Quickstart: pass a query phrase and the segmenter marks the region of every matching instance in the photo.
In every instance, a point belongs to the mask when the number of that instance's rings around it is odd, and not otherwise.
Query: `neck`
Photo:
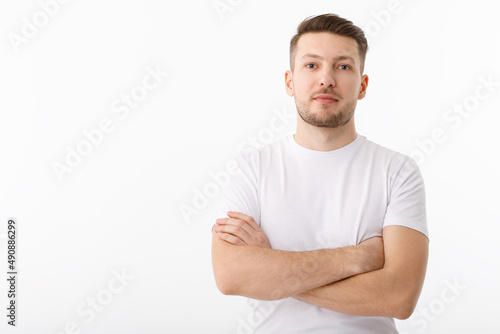
[[[343,147],[349,144],[355,140],[357,135],[354,124],[354,115],[347,124],[336,128],[325,128],[313,126],[305,122],[299,117],[297,119],[297,129],[296,133],[293,137],[298,144],[309,149],[319,151],[332,151]]]

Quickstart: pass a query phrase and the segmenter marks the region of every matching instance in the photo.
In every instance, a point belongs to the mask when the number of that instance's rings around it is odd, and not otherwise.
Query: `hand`
[[[382,269],[384,266],[385,259],[384,254],[384,246],[382,237],[373,237],[360,243],[358,246],[362,252],[362,271],[365,272]]]
[[[223,218],[217,219],[212,229],[212,230],[216,232],[219,238],[237,246],[255,246],[263,248],[271,248],[268,238],[255,221],[254,218],[245,214],[237,212],[228,212],[229,218]]]

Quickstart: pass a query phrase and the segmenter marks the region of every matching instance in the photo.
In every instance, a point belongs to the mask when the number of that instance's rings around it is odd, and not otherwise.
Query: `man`
[[[299,25],[297,34],[292,38],[290,48],[290,70],[285,73],[286,92],[295,99],[298,116],[296,133],[262,148],[242,150],[236,159],[241,172],[232,178],[223,195],[221,208],[225,216],[218,219],[212,228],[212,262],[217,285],[222,294],[239,295],[262,301],[255,304],[258,321],[254,321],[255,333],[397,333],[393,318],[406,319],[411,315],[419,297],[425,276],[428,254],[428,234],[426,220],[424,184],[418,167],[413,159],[373,143],[356,132],[353,115],[357,102],[365,97],[369,77],[363,73],[367,42],[363,31],[350,22],[331,13],[306,19]],[[274,310],[263,318],[264,308]]]

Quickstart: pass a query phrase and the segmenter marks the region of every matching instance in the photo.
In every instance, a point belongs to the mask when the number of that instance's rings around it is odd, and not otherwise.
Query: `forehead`
[[[328,32],[309,32],[302,35],[297,42],[296,59],[299,60],[306,54],[315,54],[323,57],[326,59],[331,59],[342,55],[346,56],[350,56],[359,62],[359,57],[358,46],[356,40],[350,37],[342,36]]]

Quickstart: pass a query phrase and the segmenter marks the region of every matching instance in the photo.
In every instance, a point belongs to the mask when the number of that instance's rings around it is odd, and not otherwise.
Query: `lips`
[[[328,94],[320,94],[316,96],[313,99],[318,102],[323,104],[327,104],[331,103],[338,102],[338,98],[335,97],[335,96]]]

